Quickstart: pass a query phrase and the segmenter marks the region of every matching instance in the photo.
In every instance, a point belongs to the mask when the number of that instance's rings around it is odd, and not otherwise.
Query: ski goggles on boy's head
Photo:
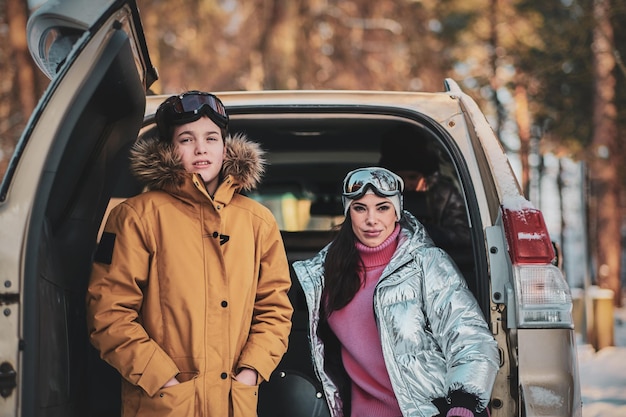
[[[172,96],[165,100],[157,109],[155,117],[157,126],[163,139],[167,139],[167,135],[172,125],[179,125],[192,122],[197,120],[204,115],[208,116],[219,128],[226,129],[228,125],[229,119],[223,104],[215,95],[209,93],[198,91],[190,91],[179,95]]]
[[[343,182],[342,197],[350,199],[356,199],[365,194],[369,188],[376,194],[382,197],[400,196],[404,188],[404,183],[401,177],[386,169],[377,167],[370,167],[368,168],[360,168],[352,171],[347,174]]]

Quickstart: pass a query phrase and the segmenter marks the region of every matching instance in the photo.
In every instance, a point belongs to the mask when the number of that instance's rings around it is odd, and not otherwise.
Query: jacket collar
[[[188,173],[184,169],[179,158],[171,144],[164,143],[153,137],[146,137],[138,140],[133,146],[130,153],[131,171],[148,190],[161,190],[176,194],[186,194],[190,197],[197,196],[198,191],[211,199],[198,175]],[[226,153],[220,175],[221,179],[213,199],[220,204],[228,204],[235,193],[253,190],[259,183],[265,170],[264,152],[257,143],[248,140],[244,134],[237,134],[227,137],[225,143]]]

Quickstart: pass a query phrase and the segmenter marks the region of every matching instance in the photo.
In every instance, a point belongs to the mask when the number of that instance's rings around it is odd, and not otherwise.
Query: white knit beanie
[[[398,195],[387,197],[382,197],[387,199],[391,202],[394,207],[396,213],[397,221],[401,221],[400,220],[402,213],[402,197],[399,193]],[[346,217],[351,204],[356,200],[345,197],[342,198],[344,209],[344,215]],[[368,194],[375,194],[372,189],[368,189],[363,195]]]

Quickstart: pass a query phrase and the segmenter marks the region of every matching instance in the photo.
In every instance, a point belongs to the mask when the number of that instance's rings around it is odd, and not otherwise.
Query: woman
[[[220,100],[210,93],[191,91],[165,100],[156,112],[158,137],[138,140],[132,151],[131,166],[136,176],[146,184],[149,190],[118,205],[111,212],[96,254],[87,296],[89,338],[105,360],[119,371],[123,377],[122,396],[122,416],[256,416],[258,383],[268,378],[286,351],[291,324],[292,307],[287,295],[290,285],[288,264],[277,223],[268,209],[238,192],[255,188],[265,167],[259,146],[241,136],[227,137],[228,116]]]
[[[435,247],[422,226],[410,213],[402,210],[403,180],[383,167],[360,168],[347,174],[343,183],[343,204],[346,217],[336,238],[314,258],[294,263],[294,268],[305,294],[310,316],[310,335],[314,366],[322,384],[332,416],[376,416],[381,417],[418,416],[467,417],[488,415],[486,409],[498,367],[498,349],[476,301],[454,264],[443,250]]]

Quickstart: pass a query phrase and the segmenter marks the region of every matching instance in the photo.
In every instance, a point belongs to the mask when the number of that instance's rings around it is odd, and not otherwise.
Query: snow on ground
[[[583,417],[626,417],[626,307],[615,309],[614,314],[615,321],[614,336],[615,346],[605,347],[596,352],[594,348],[590,345],[579,342],[578,349],[579,370],[583,403]]]

